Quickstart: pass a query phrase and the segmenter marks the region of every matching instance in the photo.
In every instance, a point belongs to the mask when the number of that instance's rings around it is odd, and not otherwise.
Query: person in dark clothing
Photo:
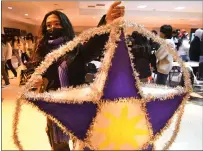
[[[193,61],[199,62],[200,60],[200,51],[201,53],[200,47],[200,43],[202,34],[202,30],[201,29],[197,29],[195,32],[195,36],[190,45],[189,54],[190,60]],[[198,68],[193,68],[193,71],[196,76],[198,72]]]
[[[85,77],[86,73],[85,68],[86,64],[101,55],[105,44],[107,42],[109,34],[105,34],[100,36],[97,35],[89,40],[86,44],[82,45],[78,45],[73,51],[69,52],[52,64],[43,75],[43,79],[36,83],[34,87],[38,87],[45,84],[45,91],[55,90],[62,87],[67,87],[72,86],[74,87],[85,83]],[[41,27],[41,33],[42,37],[38,45],[37,51],[39,61],[42,61],[45,56],[52,51],[56,49],[61,45],[67,42],[72,40],[75,36],[72,25],[66,15],[61,12],[57,11],[52,11],[45,15]],[[56,124],[49,120],[47,120],[47,132],[51,146],[55,150],[70,150],[68,143],[69,137],[65,136],[62,131],[58,128]],[[124,7],[118,5],[122,2],[114,2],[109,9],[106,16],[103,16],[100,25],[107,23],[111,23],[115,19],[123,16],[124,12]]]
[[[199,77],[199,80],[203,80],[203,31],[202,33],[202,38],[200,44],[200,54],[199,67],[198,71],[199,75],[198,79]]]
[[[143,36],[136,31],[135,30],[132,34],[133,39],[134,39],[132,43],[132,53],[134,57],[133,63],[135,64],[135,68],[138,73],[139,73],[139,77],[142,82],[147,82],[149,77],[151,76],[150,63],[149,59],[151,50],[149,43],[146,37]]]
[[[6,70],[5,66],[6,68],[6,64],[8,53],[8,47],[7,49],[8,45],[6,48],[6,36],[2,34],[1,35],[1,49],[2,47],[1,56],[1,72],[3,79],[5,83],[4,86],[1,87],[3,87],[8,85],[10,84],[8,74],[7,75]]]
[[[200,43],[202,34],[202,30],[201,29],[197,29],[195,32],[195,36],[190,45],[189,54],[190,59],[191,61],[195,61],[199,62],[200,56]]]
[[[150,42],[149,42],[151,47],[151,51],[150,56],[149,58],[152,69],[152,72],[157,73],[157,66],[156,68],[157,59],[155,54],[158,49],[159,49],[160,45],[156,42],[155,42],[151,39],[150,38]],[[156,36],[157,35],[157,31],[153,30],[152,29],[152,34],[153,32]]]

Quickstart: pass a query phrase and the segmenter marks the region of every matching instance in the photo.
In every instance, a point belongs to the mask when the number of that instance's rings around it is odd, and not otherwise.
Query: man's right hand
[[[46,88],[47,84],[48,86],[48,79],[46,78],[41,78],[31,87],[36,88],[37,88],[37,90],[39,93],[41,89],[42,91],[41,87],[42,89],[42,85],[44,87],[43,89],[44,91],[44,88]]]
[[[107,12],[106,16],[106,20],[107,24],[111,23],[112,21],[120,17],[123,17],[125,13],[125,7],[123,6],[119,6],[121,3],[121,1],[115,1],[110,7]]]
[[[38,88],[42,86],[43,82],[43,79],[41,78],[39,79],[38,80],[38,81],[34,83],[32,87],[34,88]]]

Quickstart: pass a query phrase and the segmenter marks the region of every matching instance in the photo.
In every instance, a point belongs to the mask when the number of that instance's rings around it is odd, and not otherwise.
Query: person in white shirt
[[[177,47],[178,53],[178,54],[182,59],[184,61],[188,62],[190,60],[189,55],[189,49],[190,47],[188,34],[189,33],[185,32],[181,35],[181,38],[179,42],[179,46]]]
[[[7,55],[6,46],[5,34],[4,36],[2,33],[1,37],[2,39],[1,40],[2,44],[1,42],[2,46],[2,52],[1,56],[2,54],[1,58],[2,56],[1,65],[1,69],[2,73],[1,71],[3,78],[3,79],[5,82],[4,86],[2,87],[9,85],[10,84],[9,80],[8,75],[6,72],[6,67],[5,69]]]
[[[158,51],[155,53],[157,60],[157,77],[156,82],[157,84],[166,85],[167,78],[169,73],[172,68],[173,58],[171,54],[169,54],[169,52],[162,47],[160,47]],[[175,45],[172,39],[172,26],[168,25],[162,25],[160,29],[160,37],[164,39],[166,39],[166,41],[171,47],[171,48],[175,49]]]
[[[5,54],[6,66],[6,71],[8,75],[8,69],[10,69],[14,75],[14,77],[17,77],[17,73],[13,66],[11,62],[12,54],[12,49],[11,45],[8,41],[7,39],[5,42],[5,43],[2,48],[2,52],[3,50]]]
[[[20,49],[21,44],[22,46],[22,42],[21,42],[19,37],[18,36],[14,36],[12,40],[12,44],[11,42],[13,49],[13,51],[14,57],[15,55],[18,60],[18,66],[22,65],[21,64],[20,52],[21,54]]]
[[[33,54],[34,48],[34,43],[35,45],[34,40],[34,38],[32,34],[33,33],[28,33],[26,37],[26,50],[29,57],[31,58]]]
[[[178,32],[177,31],[173,31],[172,36],[172,40],[173,40],[175,44],[175,48],[177,49],[179,39],[178,36]]]
[[[23,37],[21,37],[20,40],[20,47],[19,48],[21,52],[21,60],[24,65],[26,65],[24,64],[30,60],[30,59],[28,55],[27,54],[27,46],[26,39]]]

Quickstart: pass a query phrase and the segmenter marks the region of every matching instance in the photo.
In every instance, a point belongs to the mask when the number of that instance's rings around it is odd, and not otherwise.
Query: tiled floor
[[[31,107],[27,105],[23,105],[22,107],[22,111],[20,115],[19,131],[19,135],[20,139],[21,140],[25,150],[35,150],[39,149],[44,150],[51,150],[45,130],[46,126],[46,118],[41,114]],[[16,98],[18,94],[22,89],[23,88],[19,88],[18,83],[19,85],[19,79],[10,79],[10,85],[5,88],[2,89],[2,96],[3,100],[2,107],[2,150],[15,150],[17,149],[13,142],[12,137],[12,124]]]
[[[40,113],[39,113],[34,109],[27,105],[23,105],[22,111],[20,116],[19,133],[20,140],[21,140],[25,150],[50,150],[50,146],[48,140],[45,130],[46,124],[46,118]],[[202,124],[203,116],[203,106],[199,105],[189,102],[186,106],[179,134],[175,142],[170,149],[177,150],[203,150],[202,137],[203,133],[202,129],[203,123]],[[13,116],[15,105],[15,100],[19,91],[22,89],[18,87],[18,79],[11,80],[11,85],[7,87],[2,89],[2,95],[3,99],[2,108],[2,150],[15,150],[17,149],[12,140],[12,124]],[[157,149],[161,149],[171,134],[174,124],[166,132],[163,136],[157,143]]]

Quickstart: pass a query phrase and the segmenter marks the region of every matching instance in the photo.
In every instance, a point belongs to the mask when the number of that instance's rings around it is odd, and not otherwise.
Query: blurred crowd
[[[67,42],[73,40],[75,33],[72,24],[66,15],[59,11],[55,10],[47,13],[44,17],[40,30],[40,38],[36,41],[31,33],[29,33],[25,36],[14,36],[10,38],[2,34],[2,59],[1,63],[2,71],[2,76],[5,83],[3,87],[10,85],[8,70],[12,70],[11,71],[15,77],[20,76],[20,85],[23,85],[29,78],[38,64],[42,61],[47,54],[55,50]],[[73,51],[66,54],[62,57],[55,61],[35,84],[33,88],[40,93],[55,90],[64,87],[73,87],[94,81],[95,73],[98,71],[100,60],[103,56],[104,45],[108,40],[109,33],[100,36],[96,36],[92,38],[84,44],[79,44]],[[170,53],[153,40],[146,37],[136,31],[126,37],[126,43],[130,51],[134,57],[133,61],[136,70],[139,74],[139,77],[142,82],[154,82],[158,84],[165,85],[167,84],[169,74],[173,68],[173,62],[177,61],[174,60]],[[173,31],[172,25],[162,25],[159,31],[152,30],[152,33],[166,40],[166,41],[171,47],[176,50],[183,61],[187,62],[191,61],[198,62],[199,67],[196,71],[188,69],[191,74],[191,78],[199,73],[199,79],[203,78],[202,74],[203,72],[202,66],[203,60],[203,32],[201,29],[197,29],[192,40],[190,40],[189,35],[185,30],[179,30]],[[70,150],[69,145],[70,137],[65,135],[51,120],[47,119],[47,127],[46,131],[49,139],[50,144],[53,150]],[[118,5],[122,2],[115,1],[109,8],[105,16],[103,16],[98,24],[100,26],[111,23],[114,20],[124,15],[124,7]],[[25,67],[18,76],[16,69],[21,66]],[[156,74],[156,78],[151,75]]]
[[[1,60],[2,75],[5,82],[4,86],[8,86],[10,84],[8,70],[12,70],[11,71],[15,79],[18,75],[17,74],[17,68],[21,66],[21,64],[25,65],[32,60],[33,53],[35,49],[35,41],[33,36],[32,33],[29,33],[25,36],[13,36],[11,37],[3,34],[1,35],[2,49],[2,62]],[[11,76],[10,78],[12,78]]]
[[[152,73],[157,74],[155,83],[165,85],[167,81],[168,75],[171,71],[173,67],[173,62],[177,61],[172,58],[172,56],[157,43],[146,37],[144,37],[135,30],[132,34],[127,36],[127,41],[128,47],[131,51],[135,57],[134,61],[135,67],[139,74],[141,81],[146,82],[153,80]],[[172,48],[176,50],[181,59],[186,62],[194,62],[202,65],[201,57],[203,54],[203,29],[197,29],[194,34],[194,37],[190,40],[189,34],[184,29],[180,30],[178,29],[173,31],[172,25],[164,25],[160,27],[160,31],[153,30],[152,33],[166,40],[166,41]],[[191,75],[195,76],[198,75],[198,79],[202,80],[203,68],[199,65],[199,68],[191,71]],[[158,34],[159,31],[159,36]]]

